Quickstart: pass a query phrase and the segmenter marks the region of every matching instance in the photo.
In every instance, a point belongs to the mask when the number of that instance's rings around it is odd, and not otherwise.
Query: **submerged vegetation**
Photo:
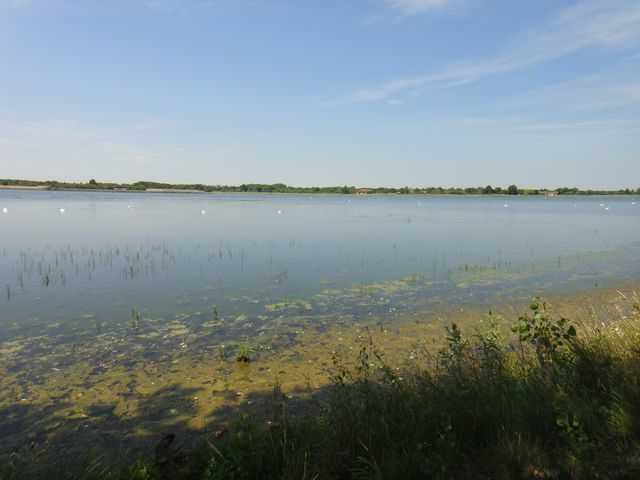
[[[318,186],[306,187],[290,186],[282,183],[268,184],[214,185],[200,184],[176,184],[148,181],[139,181],[131,184],[125,183],[101,182],[92,179],[88,182],[64,182],[52,180],[41,181],[14,179],[0,179],[0,187],[37,188],[52,190],[152,191],[169,191],[191,193],[246,193],[304,193],[327,194],[391,194],[472,195],[621,195],[631,195],[640,194],[640,188],[635,189],[601,190],[584,190],[574,187],[563,187],[555,190],[544,188],[520,188],[515,185],[510,185],[506,188],[488,186],[470,187],[410,187],[406,186],[401,188],[387,187],[359,188],[355,186]]]
[[[452,324],[446,328],[442,348],[426,350],[409,363],[395,363],[364,330],[359,348],[346,355],[334,351],[329,386],[313,390],[309,402],[295,406],[277,381],[272,392],[266,393],[260,401],[269,406],[267,417],[238,411],[235,425],[204,436],[198,444],[171,448],[175,435],[164,436],[151,459],[140,459],[122,468],[96,458],[88,463],[81,478],[145,479],[176,478],[226,479],[319,478],[433,478],[628,479],[640,477],[640,315],[636,299],[631,300],[628,310],[603,323],[598,318],[575,322],[554,313],[545,303],[536,298],[509,333],[501,320],[489,314],[472,332]],[[5,470],[6,479],[16,474],[10,464]]]

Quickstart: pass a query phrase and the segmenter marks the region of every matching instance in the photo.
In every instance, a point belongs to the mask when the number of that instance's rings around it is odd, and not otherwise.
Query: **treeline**
[[[327,193],[354,194],[358,193],[358,189],[354,186],[306,187],[295,187],[286,185],[282,183],[270,184],[215,185],[197,184],[176,184],[148,181],[139,181],[131,184],[123,183],[99,182],[93,179],[85,183],[81,182],[63,182],[51,180],[39,181],[11,179],[0,179],[0,186],[37,187],[45,187],[51,190],[123,190],[130,191],[165,190],[199,191],[204,193],[221,192],[235,192],[280,193]]]
[[[63,182],[52,180],[41,181],[12,179],[0,179],[0,186],[33,187],[42,187],[52,190],[107,190],[120,191],[172,190],[211,193],[216,192],[283,193],[348,194],[419,194],[442,195],[627,195],[640,194],[640,188],[634,189],[629,188],[616,190],[584,190],[574,187],[563,187],[553,190],[543,188],[537,189],[524,189],[511,184],[507,188],[487,186],[461,188],[457,187],[411,187],[393,188],[387,187],[359,188],[355,186],[302,187],[290,186],[283,183],[267,184],[259,184],[255,183],[236,185],[174,184],[149,181],[140,181],[133,183],[123,183],[101,182],[92,179],[87,182]]]

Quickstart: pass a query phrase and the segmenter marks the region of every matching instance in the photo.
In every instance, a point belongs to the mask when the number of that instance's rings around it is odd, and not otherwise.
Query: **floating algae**
[[[176,323],[172,324],[166,325],[165,329],[170,331],[162,338],[169,338],[182,335],[186,335],[190,333],[190,329],[184,324],[180,323]]]
[[[313,308],[311,303],[307,301],[284,301],[282,302],[274,303],[265,305],[264,309],[268,312],[281,312],[286,310],[293,309],[303,313],[312,311]]]

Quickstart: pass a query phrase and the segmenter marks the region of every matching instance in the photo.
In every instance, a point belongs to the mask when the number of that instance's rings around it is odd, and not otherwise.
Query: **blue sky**
[[[640,187],[640,1],[459,0],[0,0],[0,178],[125,181],[146,180],[234,184],[256,182],[307,185],[472,186],[488,184],[555,187],[565,185],[593,188]]]

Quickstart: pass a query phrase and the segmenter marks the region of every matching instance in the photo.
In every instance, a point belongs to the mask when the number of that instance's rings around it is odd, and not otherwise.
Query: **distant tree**
[[[490,186],[492,185],[488,185],[483,189],[482,193],[485,194],[492,194],[494,193],[494,189]]]
[[[507,192],[508,195],[518,195],[519,191],[517,186],[512,184],[508,187]]]
[[[562,187],[557,189],[558,194],[561,195],[575,195],[580,193],[579,189],[575,187]],[[592,194],[592,192],[588,191],[587,194]]]
[[[96,180],[92,178],[91,180],[90,178],[89,184],[92,185],[97,185],[97,184]]]

